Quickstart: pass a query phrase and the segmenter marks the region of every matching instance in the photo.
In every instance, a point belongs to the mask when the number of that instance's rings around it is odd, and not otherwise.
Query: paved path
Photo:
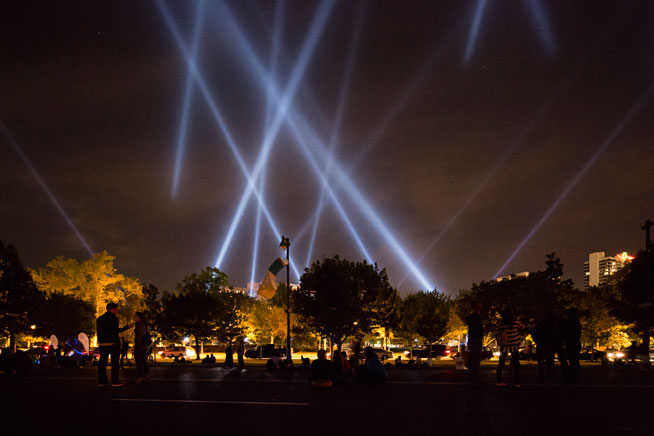
[[[532,367],[524,367],[524,384],[519,388],[492,385],[493,367],[485,366],[482,372],[482,385],[465,384],[465,374],[446,367],[427,370],[391,370],[389,382],[383,385],[365,386],[349,383],[329,389],[313,389],[306,383],[306,373],[301,371],[272,374],[261,369],[227,370],[220,368],[178,368],[169,366],[153,368],[149,385],[136,385],[128,381],[134,378],[131,368],[122,375],[126,385],[120,388],[98,388],[94,369],[37,371],[28,379],[0,376],[4,421],[20,422],[28,428],[41,428],[47,422],[59,423],[56,428],[91,429],[91,435],[158,434],[261,434],[387,434],[391,435],[456,434],[578,434],[654,434],[650,413],[654,391],[650,374],[590,368],[585,373],[586,384],[571,386],[559,384],[543,385],[532,383],[535,373]],[[46,434],[72,434],[66,431],[58,432]]]

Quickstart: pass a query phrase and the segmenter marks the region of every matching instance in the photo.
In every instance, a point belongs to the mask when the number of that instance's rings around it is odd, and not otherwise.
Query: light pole
[[[641,229],[645,231],[646,267],[646,286],[647,300],[646,307],[643,346],[643,354],[647,354],[647,365],[650,365],[649,356],[649,342],[651,326],[652,296],[651,271],[652,265],[652,250],[654,249],[654,245],[651,240],[651,228],[654,227],[654,221],[646,220],[645,224]]]
[[[286,266],[287,274],[286,288],[287,296],[286,308],[287,320],[287,348],[286,352],[288,364],[292,364],[291,345],[291,330],[290,307],[290,243],[289,238],[282,235],[280,243],[280,248],[286,250],[286,258],[287,262]]]

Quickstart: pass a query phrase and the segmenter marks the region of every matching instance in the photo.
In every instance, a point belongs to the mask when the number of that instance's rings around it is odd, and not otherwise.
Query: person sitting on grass
[[[317,359],[312,362],[308,379],[312,386],[317,387],[332,387],[336,376],[335,368],[333,362],[326,358],[326,350],[322,349],[317,352]]]
[[[358,368],[355,381],[365,383],[378,383],[385,382],[388,376],[386,370],[383,365],[379,360],[374,350],[370,347],[365,347],[364,354],[366,359],[365,364]]]

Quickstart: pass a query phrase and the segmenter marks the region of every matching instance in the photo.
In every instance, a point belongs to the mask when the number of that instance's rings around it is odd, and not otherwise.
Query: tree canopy
[[[348,337],[360,334],[370,333],[375,327],[383,327],[390,323],[397,314],[398,293],[389,283],[385,269],[380,271],[376,264],[372,265],[365,262],[353,262],[335,256],[314,262],[301,277],[300,287],[294,297],[295,310],[313,330],[340,346]]]
[[[105,312],[107,302],[126,303],[131,307],[132,311],[136,310],[142,297],[142,286],[138,279],[129,277],[117,272],[114,263],[115,257],[103,251],[82,262],[60,256],[48,262],[44,268],[32,271],[32,276],[38,287],[48,294],[59,292],[71,295],[88,302],[92,304],[95,309],[95,313],[98,317]],[[127,318],[130,314],[124,314]]]

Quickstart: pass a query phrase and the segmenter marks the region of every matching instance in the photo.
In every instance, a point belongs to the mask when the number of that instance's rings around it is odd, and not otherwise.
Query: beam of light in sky
[[[412,261],[402,246],[372,207],[364,196],[356,187],[342,167],[334,160],[334,170],[337,177],[341,179],[347,193],[394,251],[397,256],[414,275],[426,291],[434,288]],[[327,185],[327,191],[342,217],[346,217],[345,213],[337,199],[332,188],[328,185],[325,175],[316,161],[315,152],[319,152],[321,161],[327,160],[330,152],[311,127],[304,119],[301,113],[292,110],[284,112],[285,119],[291,131],[313,169],[320,182]],[[226,20],[236,38],[240,40],[239,45],[246,56],[246,59],[251,65],[256,77],[266,90],[268,82],[264,69],[250,45],[235,24],[232,16],[231,19]],[[313,137],[314,151],[309,149],[305,136]]]
[[[540,39],[548,54],[552,55],[556,50],[553,33],[549,24],[546,12],[541,0],[526,0],[529,10],[537,32],[538,32]]]
[[[232,34],[250,66],[252,66],[257,81],[262,84],[266,92],[270,92],[272,83],[256,53],[240,28],[237,21],[231,12],[226,7],[222,14],[226,19],[226,26]],[[332,191],[330,197],[338,212],[362,253],[365,259],[372,263],[372,259],[345,210],[334,195]],[[289,111],[293,111],[293,107],[283,101],[284,93],[281,98],[273,85],[273,94],[279,107],[284,108],[283,113],[278,110],[275,122],[279,121],[279,125],[273,125],[273,135],[276,135],[281,126],[281,122],[288,118]],[[266,158],[273,144],[273,142],[263,143],[262,150],[256,162],[260,162],[262,157]],[[242,198],[246,201],[250,197],[249,186],[244,193]],[[237,225],[241,218],[240,214],[235,214],[233,223]],[[293,71],[290,86],[293,85],[293,75],[298,69],[297,64]],[[302,51],[298,58],[298,62],[303,60]],[[255,164],[254,177],[258,175],[257,169]],[[313,39],[307,38],[308,42]],[[328,160],[327,155],[324,160]],[[226,240],[227,244],[231,241]],[[305,64],[302,68],[306,68]]]
[[[22,160],[47,196],[76,236],[89,255],[89,256],[93,256],[93,251],[85,239],[70,218],[46,183],[31,162],[21,147],[13,137],[4,123],[0,119],[0,130],[7,141]]]
[[[458,219],[467,209],[472,202],[483,189],[504,165],[508,158],[511,157],[521,143],[527,138],[544,117],[552,108],[558,99],[570,85],[576,81],[590,61],[602,46],[607,38],[612,32],[616,25],[614,24],[607,31],[594,47],[577,65],[571,74],[564,80],[562,84],[539,108],[536,115],[519,133],[506,149],[503,155],[486,174],[482,180],[450,218],[446,224],[420,256],[418,263],[422,262],[427,255],[433,250],[443,237],[452,227]],[[401,281],[396,285],[399,287],[406,281],[409,275],[405,274]]]
[[[494,276],[496,278],[503,272],[508,265],[529,241],[550,216],[559,206],[578,183],[595,163],[600,156],[613,142],[630,122],[649,101],[654,91],[654,84],[651,84],[649,87],[632,106],[625,116],[621,120],[611,133],[599,146],[581,169],[569,183],[556,200],[552,204],[520,243],[511,255],[507,259],[497,271]]]
[[[291,80],[280,98],[273,85],[272,89],[278,109],[272,122],[252,173],[253,179],[258,176],[271,150],[276,136],[280,129],[282,123],[292,108],[291,101],[318,41],[318,36],[322,31],[333,3],[323,2],[316,14],[295,66],[291,74]],[[233,14],[226,7],[222,15],[225,19],[226,25],[236,40],[247,60],[254,68],[256,77],[264,87],[267,92],[271,91],[271,81],[253,49],[241,30]],[[364,245],[342,206],[338,202],[337,198],[332,195],[332,199],[338,211],[359,247],[367,260],[371,260]],[[233,228],[237,227],[242,215],[242,209],[240,204],[232,220]],[[247,186],[241,201],[245,204],[252,192],[252,186]],[[220,253],[225,253],[231,241],[229,232]]]
[[[339,94],[336,113],[329,146],[330,152],[329,158],[325,166],[324,173],[328,175],[332,162],[336,145],[338,143],[343,120],[343,115],[345,111],[345,104],[347,100],[347,95],[349,91],[354,61],[359,43],[362,28],[363,12],[363,6],[361,6],[358,15],[343,74],[343,82]],[[313,254],[313,248],[322,211],[325,201],[326,188],[324,184],[321,189],[314,219],[313,225],[306,257],[305,266],[311,265],[311,258]],[[370,255],[364,251],[365,258],[371,259]]]
[[[468,64],[471,59],[476,43],[481,25],[482,20],[486,6],[488,0],[478,0],[477,5],[475,9],[471,26],[468,36],[466,47],[464,55],[464,64]]]
[[[271,78],[274,82],[276,78],[278,58],[280,48],[281,34],[281,30],[283,26],[283,12],[284,2],[281,0],[275,4],[275,11],[272,35],[272,41],[270,65],[269,69]],[[257,203],[257,208],[255,224],[255,233],[252,258],[250,283],[254,283],[256,276],[256,268],[258,260],[261,214],[261,206]],[[273,101],[271,93],[267,93],[266,105],[266,109],[262,134],[264,135],[268,129],[270,121],[270,115],[273,109]],[[259,183],[259,190],[261,194],[265,196],[266,170],[264,169],[260,177]]]
[[[227,142],[227,145],[234,155],[240,168],[246,179],[250,188],[250,192],[254,194],[261,206],[263,212],[275,234],[281,239],[281,234],[278,230],[270,213],[263,199],[254,185],[254,181],[240,153],[232,135],[217,105],[213,99],[206,83],[196,64],[191,61],[189,51],[182,39],[179,31],[168,9],[162,0],[157,0],[157,4],[166,24],[183,56],[192,67],[192,72],[198,87],[209,108],[211,113],[222,132]],[[236,229],[233,221],[229,229],[228,234],[231,240]],[[297,276],[299,276],[298,271],[293,260],[291,260],[291,266]],[[240,210],[244,208],[247,199],[243,198],[239,204]],[[216,267],[220,267],[217,262]]]
[[[182,108],[180,116],[180,123],[177,141],[174,166],[171,196],[173,200],[177,195],[187,137],[187,129],[189,120],[193,87],[193,77],[191,65],[195,64],[199,47],[200,36],[203,22],[204,0],[198,0],[196,7],[195,21],[192,35],[191,50],[190,56],[191,60],[189,64],[184,89]]]

